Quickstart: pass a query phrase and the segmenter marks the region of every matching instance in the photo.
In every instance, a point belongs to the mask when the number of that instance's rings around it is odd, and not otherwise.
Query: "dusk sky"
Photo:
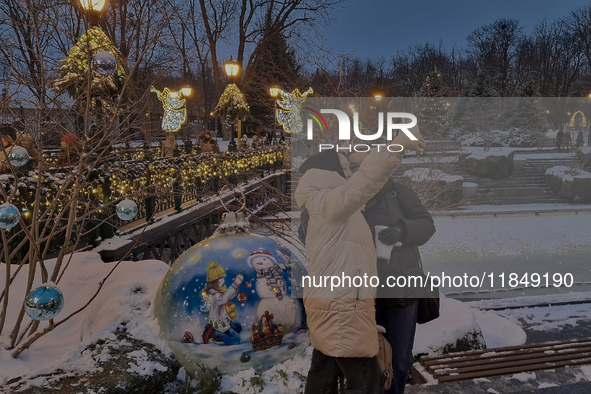
[[[519,20],[526,33],[530,33],[538,22],[546,18],[551,21],[567,15],[573,9],[589,3],[589,0],[455,0],[448,1],[431,0],[348,0],[342,9],[334,13],[333,29],[326,29],[326,45],[335,50],[348,53],[354,51],[358,58],[378,57],[383,56],[387,59],[398,50],[405,51],[414,44],[429,42],[437,44],[442,40],[445,48],[449,50],[455,45],[461,48],[466,47],[466,37],[476,28],[491,23],[500,18],[511,18]]]

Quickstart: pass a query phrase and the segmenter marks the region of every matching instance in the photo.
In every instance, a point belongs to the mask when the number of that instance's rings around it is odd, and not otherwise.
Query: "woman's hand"
[[[392,141],[393,144],[397,144],[402,145],[405,149],[414,150],[419,156],[425,148],[425,142],[423,137],[418,128],[419,127],[415,127],[410,130],[417,140],[412,140],[402,131],[399,132],[397,137]]]

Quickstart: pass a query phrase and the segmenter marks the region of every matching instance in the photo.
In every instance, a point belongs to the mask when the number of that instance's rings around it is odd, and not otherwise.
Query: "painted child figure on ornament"
[[[207,282],[201,294],[209,308],[208,324],[203,333],[203,341],[206,345],[211,339],[215,343],[220,344],[233,345],[241,343],[240,334],[242,327],[240,324],[234,321],[236,305],[231,301],[238,293],[239,287],[243,280],[243,276],[239,274],[235,278],[229,289],[225,284],[226,271],[213,260],[207,266]]]
[[[259,248],[251,253],[248,260],[248,264],[255,269],[257,281],[257,291],[261,297],[265,297],[261,294],[265,292],[265,290],[272,291],[277,299],[281,300],[286,292],[286,284],[282,274],[285,268],[283,265],[278,264],[272,254],[263,248]],[[264,283],[264,285],[260,287],[259,283]]]

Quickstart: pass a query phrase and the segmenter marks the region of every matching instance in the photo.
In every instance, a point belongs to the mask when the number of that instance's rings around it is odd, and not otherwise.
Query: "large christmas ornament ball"
[[[28,316],[35,320],[48,320],[53,318],[60,313],[64,305],[64,298],[62,292],[55,285],[45,284],[36,288],[29,293],[25,299],[24,308]]]
[[[302,292],[301,281],[306,272],[300,261],[285,248],[269,238],[248,233],[233,233],[222,235],[215,235],[195,245],[176,260],[163,280],[155,301],[155,314],[158,319],[163,339],[167,342],[179,362],[191,375],[198,371],[198,364],[212,369],[216,367],[224,373],[231,373],[250,368],[264,370],[295,356],[300,352],[289,347],[294,342],[302,352],[311,343],[301,302]],[[185,332],[193,332],[195,342],[187,342],[184,338]]]
[[[94,56],[93,61],[94,66],[98,73],[104,76],[108,76],[114,73],[116,69],[117,65],[116,59],[113,55],[106,51],[100,51]]]
[[[20,213],[16,207],[12,204],[8,203],[0,204],[0,228],[5,229],[9,229],[17,225],[21,217]]]
[[[117,215],[120,219],[125,220],[132,220],[137,215],[138,211],[137,204],[133,201],[128,199],[124,199],[117,205],[116,210]]]
[[[26,149],[22,147],[18,146],[14,146],[10,151],[8,155],[9,162],[12,166],[19,167],[25,165],[29,160],[29,155]]]

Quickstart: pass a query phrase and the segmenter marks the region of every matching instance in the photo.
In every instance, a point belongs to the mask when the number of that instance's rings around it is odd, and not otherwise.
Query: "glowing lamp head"
[[[383,97],[379,94],[377,94],[374,96],[375,100],[379,102],[382,98]]]
[[[189,87],[185,87],[181,89],[181,92],[183,96],[187,97],[191,96],[192,92],[192,89]]]
[[[274,88],[270,88],[270,95],[273,97],[278,97],[280,93],[281,89],[276,87],[272,87]]]
[[[80,3],[82,7],[85,11],[92,11],[100,13],[103,9],[105,5],[106,1],[107,0],[80,0]]]
[[[231,56],[231,58],[225,65],[225,70],[228,77],[232,78],[237,76],[239,72],[239,67],[238,63],[234,61]]]

